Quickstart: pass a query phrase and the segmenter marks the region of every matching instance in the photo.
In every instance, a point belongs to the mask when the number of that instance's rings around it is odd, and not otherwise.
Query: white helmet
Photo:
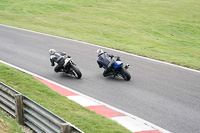
[[[99,56],[105,52],[101,49],[98,49],[97,52],[98,57]]]
[[[56,52],[55,49],[50,49],[49,52],[50,55],[54,54]]]

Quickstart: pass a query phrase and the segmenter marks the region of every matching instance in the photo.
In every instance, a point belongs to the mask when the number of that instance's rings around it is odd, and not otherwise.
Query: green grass
[[[55,92],[39,81],[31,76],[21,72],[17,70],[0,63],[0,81],[6,84],[35,101],[41,105],[57,115],[67,121],[71,123],[86,133],[130,133],[130,131],[129,131],[117,123],[107,118],[85,108],[78,104]],[[2,117],[1,113],[0,117]]]
[[[3,24],[27,29],[78,40],[113,48],[144,56],[161,60],[200,70],[200,0],[150,0],[152,1],[144,0],[66,0],[0,0],[0,23]]]
[[[0,133],[23,133],[21,127],[17,124],[16,120],[15,120],[6,114],[0,109],[0,130],[1,128]]]

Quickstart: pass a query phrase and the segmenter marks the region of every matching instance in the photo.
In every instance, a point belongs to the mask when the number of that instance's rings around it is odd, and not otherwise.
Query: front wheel
[[[121,74],[124,79],[124,80],[129,81],[131,78],[131,76],[127,70],[123,68],[121,68],[120,71]]]
[[[78,68],[72,65],[71,68],[73,75],[78,79],[80,79],[82,76],[82,74]]]

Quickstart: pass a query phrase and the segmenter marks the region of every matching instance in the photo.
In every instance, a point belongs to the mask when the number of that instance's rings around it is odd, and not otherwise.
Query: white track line
[[[89,45],[101,48],[110,50],[118,52],[129,55],[144,59],[160,63],[176,67],[191,71],[195,72],[200,73],[200,71],[185,67],[169,63],[153,59],[152,59],[145,57],[129,53],[114,49],[110,48],[109,48],[102,46],[97,45],[85,42],[71,39],[57,36],[53,35],[51,35],[43,33],[38,32],[25,29],[14,27],[1,24],[0,25],[1,26],[7,27],[20,30],[25,31],[31,32],[34,33],[48,36],[57,38],[61,39],[68,40],[80,43]]]
[[[110,108],[123,114],[127,116],[125,119],[129,120],[131,122],[135,121],[134,123],[141,123],[146,126],[143,127],[146,129],[147,129],[146,125],[147,126],[152,129],[156,129],[164,133],[172,133],[168,131],[149,122],[142,119],[138,117],[121,110],[107,104],[97,100],[93,98],[76,91],[70,88],[60,84],[48,79],[36,74],[21,68],[11,64],[4,61],[0,60],[1,63],[5,64],[14,68],[28,74],[39,78],[47,81],[61,87],[65,89],[73,92],[80,95],[79,97],[69,97],[69,99],[71,99],[77,102],[81,100],[80,99],[88,102],[89,101],[90,101],[89,104],[104,105]],[[120,120],[120,117],[112,118],[114,120],[118,122],[123,125],[124,121],[125,120]],[[138,130],[142,130],[141,127],[142,127],[141,124],[136,124],[141,128],[137,128],[133,131]],[[128,126],[130,125],[125,125],[129,130],[132,130],[132,127]],[[83,106],[87,105],[89,105],[82,102],[78,102]],[[76,98],[80,98],[79,100]],[[130,120],[131,119],[133,120]]]

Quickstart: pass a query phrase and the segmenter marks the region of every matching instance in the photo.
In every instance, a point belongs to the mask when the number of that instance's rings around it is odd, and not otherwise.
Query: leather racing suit
[[[105,69],[103,73],[103,76],[105,77],[115,74],[112,72],[111,71],[115,61],[120,61],[120,57],[119,56],[115,56],[111,54],[109,54],[106,52],[103,53],[98,56],[97,62],[100,68],[104,67],[103,68]]]
[[[64,52],[55,52],[54,54],[50,55],[50,58],[51,66],[54,66],[56,61],[57,65],[54,69],[55,72],[63,72],[63,66],[65,62],[65,58],[63,57],[67,54]],[[67,58],[72,58],[69,56],[67,56]]]

